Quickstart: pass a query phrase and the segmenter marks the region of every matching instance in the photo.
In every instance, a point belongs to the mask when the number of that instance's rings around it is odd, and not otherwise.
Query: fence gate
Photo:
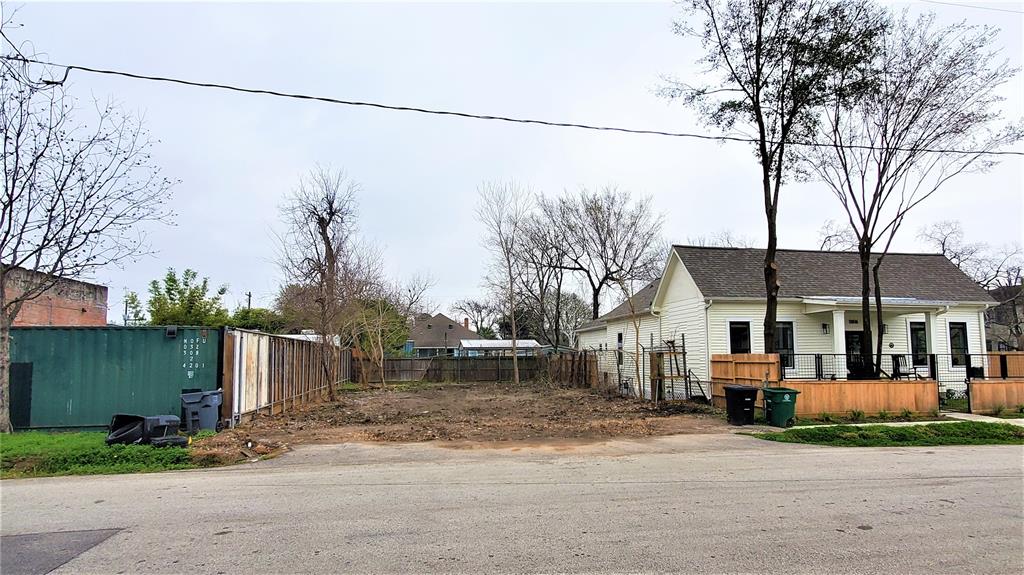
[[[970,381],[972,377],[984,377],[984,370],[980,367],[971,367],[971,355],[961,354],[935,354],[930,357],[934,367],[934,376],[937,383],[940,409],[946,411],[963,412],[970,413]]]

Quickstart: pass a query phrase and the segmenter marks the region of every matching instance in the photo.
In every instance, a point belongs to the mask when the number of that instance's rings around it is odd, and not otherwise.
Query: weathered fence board
[[[441,382],[507,382],[513,380],[514,365],[512,357],[449,357],[440,356],[429,358],[384,358],[384,383],[410,381]],[[591,354],[581,352],[544,356],[527,356],[518,358],[519,381],[528,382],[546,380],[565,385],[588,387],[597,385],[599,378],[597,367],[597,358]],[[370,384],[381,383],[380,368],[371,361],[356,354],[354,364],[357,381]]]
[[[244,330],[227,330],[225,337],[224,385],[225,398],[221,414],[233,422],[244,420],[256,413],[277,414],[307,402],[322,399],[330,386],[349,379],[351,375],[351,351],[334,346],[326,346],[318,341],[291,338]]]

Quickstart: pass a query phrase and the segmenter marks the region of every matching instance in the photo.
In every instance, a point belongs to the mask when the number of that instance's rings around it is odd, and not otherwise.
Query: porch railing
[[[970,379],[993,379],[1024,378],[1024,358],[1009,356],[1005,354],[883,354],[879,368],[881,378],[894,380],[911,379],[932,379],[942,382],[963,382]],[[860,355],[836,354],[783,354],[779,358],[781,379],[794,380],[827,380],[874,379],[875,375]]]

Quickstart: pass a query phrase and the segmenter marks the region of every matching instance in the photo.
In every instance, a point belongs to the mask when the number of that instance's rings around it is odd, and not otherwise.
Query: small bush
[[[936,409],[932,409],[929,413],[930,417],[937,418],[941,415],[939,409],[935,408]]]
[[[827,423],[832,423],[833,421],[831,414],[822,412],[819,416],[819,418],[822,422]]]
[[[850,413],[850,417],[851,421],[856,422],[862,422],[866,414],[861,410],[853,409]]]
[[[993,415],[998,416],[1002,414],[1005,410],[1005,406],[1002,404],[998,404],[993,407]]]
[[[1024,404],[1018,404],[1016,407],[1017,413],[1024,414]]]
[[[891,416],[887,411],[883,410],[878,413],[877,418],[882,421],[890,420]]]
[[[903,408],[900,413],[899,418],[905,421],[910,421],[913,417],[913,413],[907,408]]]

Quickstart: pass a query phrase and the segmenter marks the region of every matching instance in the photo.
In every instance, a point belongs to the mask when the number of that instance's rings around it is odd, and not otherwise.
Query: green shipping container
[[[107,427],[114,413],[127,413],[141,415],[181,415],[180,395],[183,391],[214,390],[219,385],[220,332],[214,328],[190,327],[28,327],[11,329],[11,416],[15,429]]]

